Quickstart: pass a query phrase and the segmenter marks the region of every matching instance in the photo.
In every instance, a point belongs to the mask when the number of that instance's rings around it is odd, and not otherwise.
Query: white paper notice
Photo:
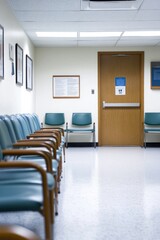
[[[62,77],[58,76],[53,78],[53,91],[54,97],[79,97],[79,77],[72,77],[66,76]]]

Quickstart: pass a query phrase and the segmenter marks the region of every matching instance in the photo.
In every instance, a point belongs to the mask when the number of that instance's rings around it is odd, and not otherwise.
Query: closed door
[[[144,56],[143,52],[110,52],[108,53],[99,53],[99,97],[99,145],[127,146],[136,145],[142,145],[142,137],[143,107],[143,67],[143,60]]]

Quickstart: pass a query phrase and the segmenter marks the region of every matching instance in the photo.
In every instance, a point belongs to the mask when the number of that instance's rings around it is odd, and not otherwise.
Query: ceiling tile
[[[74,31],[78,32],[93,31],[119,31],[123,32],[125,31],[148,30],[160,30],[160,0],[144,0],[140,8],[136,10],[116,10],[86,11],[81,11],[81,0],[11,0],[6,0],[15,15],[26,33],[30,38],[34,45],[38,45],[49,46],[53,45],[68,46],[101,46],[106,44],[112,46],[119,44],[125,45],[132,44],[137,46],[138,44],[143,45],[147,44],[152,46],[159,43],[159,39],[150,38],[145,41],[143,41],[138,38],[127,39],[118,41],[118,38],[106,39],[74,39],[68,39],[68,41],[59,41],[52,39],[42,38],[38,39],[35,33],[37,31],[57,31],[70,32]]]

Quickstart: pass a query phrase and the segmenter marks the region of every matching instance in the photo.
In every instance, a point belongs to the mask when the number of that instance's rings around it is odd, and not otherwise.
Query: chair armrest
[[[49,139],[41,138],[33,138],[31,139],[25,139],[17,141],[14,145],[13,143],[13,147],[41,147],[45,148],[49,151],[51,152],[52,149],[53,153],[53,158],[56,158],[56,152],[57,146],[55,142]]]
[[[20,156],[24,155],[31,156],[31,155],[35,156],[39,156],[43,158],[45,160],[47,171],[48,172],[52,173],[52,158],[51,153],[43,151],[44,150],[38,150],[22,149],[4,149],[6,150],[2,150],[3,155],[6,156]]]
[[[9,224],[5,225],[4,224],[0,226],[0,239],[8,239],[12,240],[16,238],[17,240],[20,239],[24,238],[29,240],[29,239],[36,240],[40,240],[40,238],[33,232],[28,229],[21,226],[15,225],[7,225]]]
[[[46,128],[48,127],[44,128],[45,127],[41,128],[41,130],[35,132],[41,132],[39,131],[43,132],[41,131],[47,132],[47,131],[51,132],[55,130],[60,130],[60,131],[64,137],[64,129],[60,127],[50,127]]]
[[[52,145],[50,145],[50,144],[46,142],[34,141],[21,140],[21,141],[16,142],[18,143],[13,144],[13,147],[43,147],[49,150],[50,152]]]
[[[58,137],[60,136],[58,136],[54,133],[47,133],[43,132],[45,133],[42,132],[40,133],[35,133],[31,134],[28,136],[27,137],[27,138],[31,137],[29,138],[34,137],[39,137],[37,138],[42,137],[46,137],[55,139],[57,142],[57,147],[61,146],[60,145],[61,139]]]
[[[4,225],[4,224],[0,226],[0,239],[21,239],[36,240],[40,240],[40,238],[33,232],[28,229],[14,224],[10,225]]]

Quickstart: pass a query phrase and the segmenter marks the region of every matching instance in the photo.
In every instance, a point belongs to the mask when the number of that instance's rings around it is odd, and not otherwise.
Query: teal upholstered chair
[[[47,153],[45,147],[47,146],[44,142],[43,144],[38,141],[37,142],[28,140],[23,142],[23,140],[19,142],[12,142],[12,138],[16,140],[16,135],[13,128],[12,130],[12,126],[13,127],[10,121],[0,120],[0,143],[2,147],[5,159],[8,159],[7,155],[8,153],[8,149],[12,149],[13,147],[26,149],[36,151],[37,150],[41,150],[46,152],[47,154],[47,158],[45,159],[37,154],[37,156],[35,151],[34,155],[35,156],[30,156],[26,151],[26,156],[24,153],[20,155],[21,156],[16,159],[21,160],[25,160],[33,162],[33,161],[42,166],[46,171],[52,173],[55,179],[55,210],[56,216],[58,213],[58,176],[58,165],[59,167],[57,160],[53,159],[52,160],[52,156],[47,150]],[[20,133],[21,132],[20,125],[16,125],[14,126],[19,126],[19,128],[15,128],[15,132],[16,131]],[[42,146],[45,148],[40,148],[38,147]],[[9,118],[4,118],[7,120]],[[52,194],[53,196],[53,193],[49,194],[51,195]],[[53,210],[53,206],[51,206],[52,208]],[[54,200],[53,203],[54,205]]]
[[[35,233],[28,229],[24,227],[16,225],[0,225],[0,239],[3,240],[41,240],[40,237],[38,237]]]
[[[57,113],[53,112],[55,113],[46,113],[45,116],[45,125],[48,125],[50,127],[55,128],[60,130],[62,134],[61,143],[61,147],[63,148],[64,160],[65,163],[65,140],[64,131],[65,117],[64,113]]]
[[[35,139],[39,138],[43,138],[42,137],[49,140],[50,142],[51,138],[53,138],[55,139],[56,145],[55,144],[56,149],[54,152],[54,159],[55,157],[59,164],[58,171],[59,169],[58,177],[59,175],[58,179],[60,180],[60,178],[62,171],[62,151],[63,145],[61,148],[61,131],[59,130],[47,128],[39,128],[39,124],[36,123],[39,122],[38,117],[34,114],[23,114],[23,116],[28,122],[28,123],[30,126],[32,134],[30,134],[30,138],[35,138]],[[65,151],[64,153],[64,160],[65,158]],[[37,118],[36,122],[35,119],[35,118]]]
[[[93,146],[96,147],[95,130],[95,123],[92,123],[92,114],[90,113],[73,113],[72,116],[72,127],[70,128],[68,127],[68,123],[66,123],[66,145],[68,148],[68,137],[69,133],[92,133],[93,135]]]
[[[65,118],[64,113],[46,113],[45,116],[45,123],[46,125],[55,126],[63,126],[61,125],[65,124]]]
[[[39,137],[50,138],[54,138],[57,143],[57,150],[55,154],[57,156],[55,156],[57,160],[60,160],[62,153],[61,149],[58,149],[61,141],[61,133],[58,131],[50,129],[51,130],[44,128],[38,128],[40,127],[39,122],[37,115],[33,114],[23,114],[23,116],[27,121],[29,125],[31,133],[33,133],[29,136],[33,138]]]
[[[146,112],[144,118],[144,145],[146,148],[146,136],[148,133],[151,134],[160,134],[160,112]]]
[[[13,161],[5,162],[1,161],[0,164],[0,212],[30,211],[34,211],[39,212],[43,215],[44,219],[45,231],[45,239],[50,240],[52,239],[51,235],[52,227],[51,229],[50,204],[48,183],[48,177],[46,171],[41,167],[37,164],[25,161]],[[54,178],[50,174],[50,181],[52,181],[51,185],[54,186]],[[15,150],[11,150],[12,153]],[[19,238],[14,238],[17,239]]]

